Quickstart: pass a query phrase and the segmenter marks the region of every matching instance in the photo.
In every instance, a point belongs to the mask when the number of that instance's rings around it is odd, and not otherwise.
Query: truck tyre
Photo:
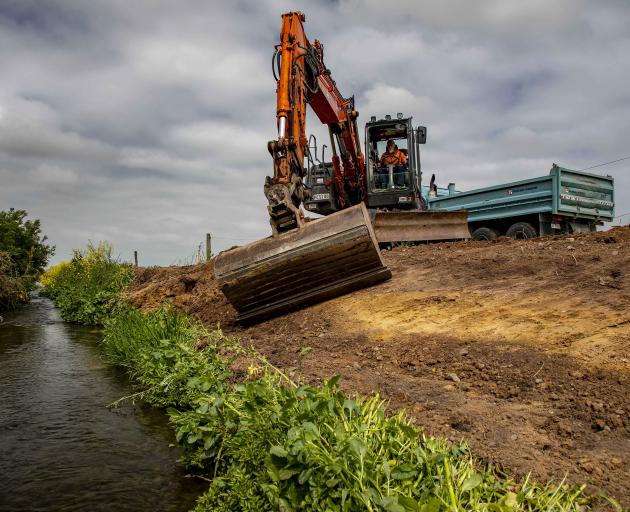
[[[527,239],[534,238],[538,236],[536,229],[530,224],[526,222],[517,222],[508,229],[506,233],[507,236],[513,239]]]
[[[486,240],[490,241],[494,240],[499,236],[499,232],[493,228],[481,227],[473,231],[471,236],[472,240],[480,241],[481,240]]]

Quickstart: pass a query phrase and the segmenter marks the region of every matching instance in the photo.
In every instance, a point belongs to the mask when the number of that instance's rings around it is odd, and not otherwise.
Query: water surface
[[[35,296],[32,303],[15,312],[4,313],[0,329],[0,511],[92,511],[97,510],[120,511],[183,511],[192,508],[195,499],[208,485],[186,477],[183,468],[176,461],[180,454],[169,445],[175,440],[164,413],[141,404],[127,404],[111,411],[106,405],[130,393],[129,383],[121,371],[103,363],[98,344],[102,337],[101,331],[62,322],[51,301]]]

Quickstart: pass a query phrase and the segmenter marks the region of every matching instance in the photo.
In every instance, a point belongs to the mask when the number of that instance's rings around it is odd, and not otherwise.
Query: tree
[[[0,311],[7,309],[13,309],[17,304],[28,301],[28,291],[23,284],[24,279],[12,277],[12,273],[13,265],[8,254],[0,252]]]
[[[42,236],[40,220],[26,220],[28,213],[24,210],[17,210],[12,208],[7,211],[0,211],[0,251],[8,255],[12,264],[11,269],[12,277],[22,278],[33,284],[46,267],[49,259],[54,253],[55,247],[47,244],[47,236]]]

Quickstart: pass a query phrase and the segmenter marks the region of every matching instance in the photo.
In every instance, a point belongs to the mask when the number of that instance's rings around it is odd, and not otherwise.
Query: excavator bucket
[[[245,323],[260,321],[284,312],[372,285],[391,278],[391,271],[384,265],[365,205],[361,204],[353,207],[307,223],[305,227],[296,229],[221,253],[214,259],[215,273],[219,287],[238,312],[238,321]]]
[[[468,227],[466,211],[443,212],[419,211],[397,211],[393,212],[376,212],[373,219],[375,235],[379,243],[397,242],[440,241],[448,240],[469,239],[470,235]]]

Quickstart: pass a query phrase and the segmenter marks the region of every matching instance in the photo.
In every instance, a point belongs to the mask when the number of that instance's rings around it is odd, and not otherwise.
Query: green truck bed
[[[570,170],[554,164],[549,174],[540,177],[492,186],[464,192],[456,192],[451,195],[429,198],[428,202],[430,210],[441,211],[468,210],[468,222],[472,224],[487,221],[545,214],[549,216],[566,218],[590,222],[612,221],[614,216],[614,181],[612,177]]]

